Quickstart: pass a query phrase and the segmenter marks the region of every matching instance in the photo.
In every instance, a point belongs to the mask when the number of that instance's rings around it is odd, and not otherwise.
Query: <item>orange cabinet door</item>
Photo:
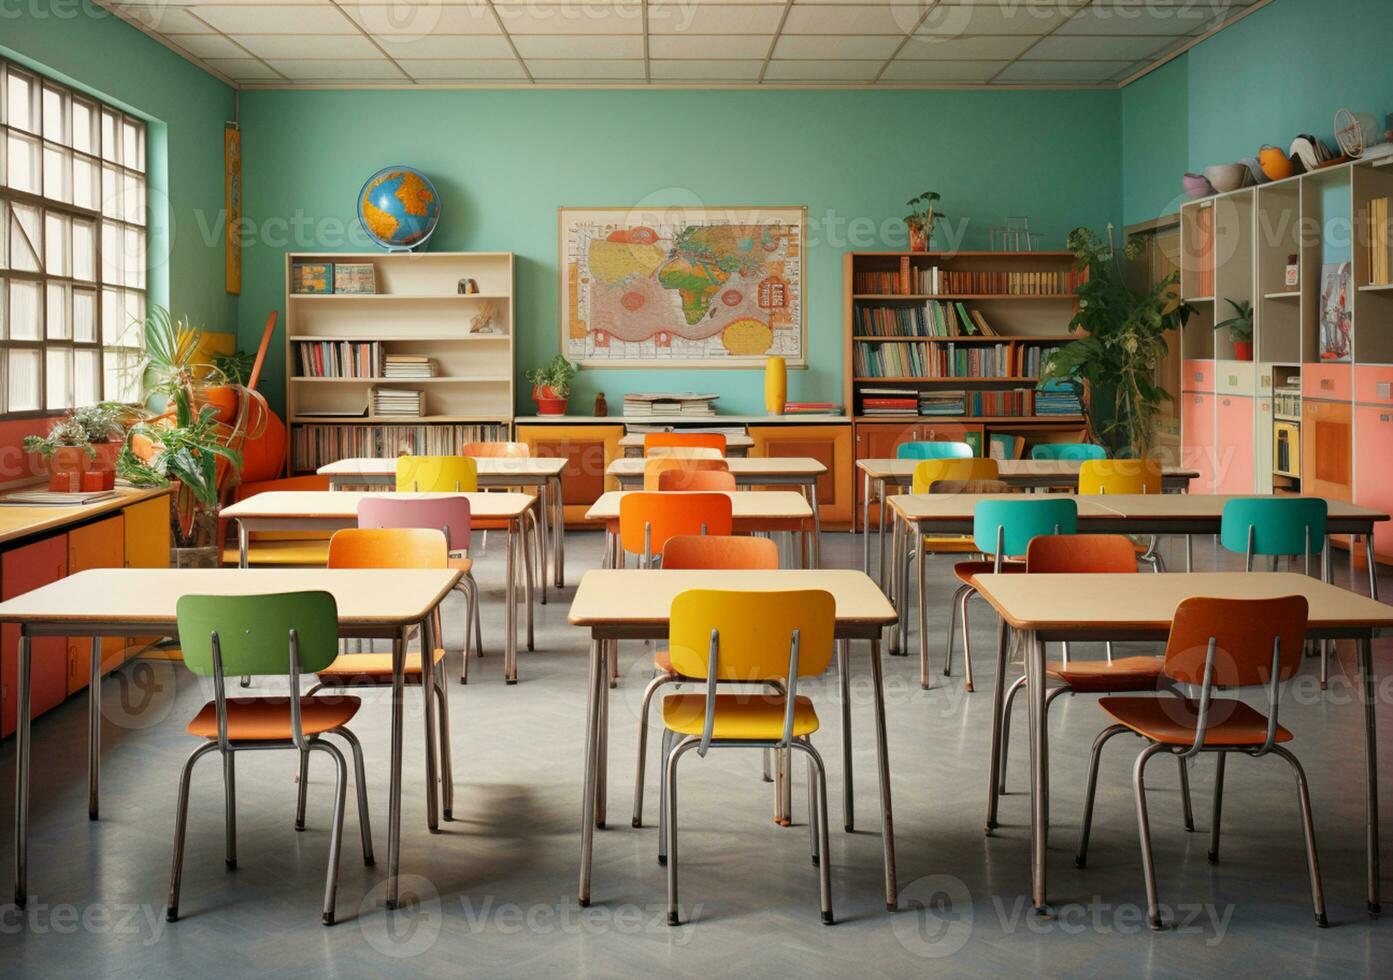
[[[562,476],[566,523],[570,525],[584,524],[584,514],[604,491],[618,489],[617,481],[605,476],[605,472],[610,463],[624,454],[618,443],[625,433],[624,425],[518,425],[517,438],[528,445],[534,456],[563,457],[569,461]]]
[[[853,448],[851,427],[847,425],[794,425],[750,426],[748,432],[753,442],[750,457],[801,457],[817,459],[828,468],[817,482],[820,521],[823,529],[844,529],[850,526],[854,502],[853,481]]]
[[[1393,514],[1393,407],[1369,406],[1357,406],[1354,411],[1354,446],[1356,454],[1354,493],[1354,503]],[[1378,560],[1393,563],[1393,522],[1379,522],[1374,525],[1375,552]]]
[[[119,514],[76,529],[68,532],[68,575],[90,569],[123,567],[125,555],[125,523],[123,515]],[[90,676],[91,642],[88,637],[69,637],[68,642],[67,669],[67,695],[86,688]],[[101,643],[102,674],[123,664],[128,643],[126,637],[103,637]]]
[[[916,441],[919,428],[918,423],[856,423],[854,437],[856,459],[894,459],[899,444]],[[853,477],[855,500],[855,520],[860,522],[864,497],[864,476],[857,469]],[[878,526],[879,514],[879,503],[873,503],[869,517],[872,527]]]
[[[67,574],[67,535],[58,534],[4,552],[0,559],[0,600],[8,600],[62,578]],[[62,637],[44,637],[31,640],[31,719],[61,703],[67,697],[67,640]],[[3,696],[0,700],[0,735],[8,735],[15,730],[18,699],[18,656],[19,626],[7,623],[0,627],[0,676],[4,676]]]
[[[1198,471],[1199,476],[1191,480],[1190,493],[1213,493],[1215,484],[1215,407],[1214,396],[1208,393],[1188,392],[1181,395],[1181,419],[1182,425],[1181,466]]]
[[[1235,395],[1218,395],[1216,413],[1216,439],[1214,445],[1214,480],[1217,493],[1236,494],[1250,494],[1255,492],[1255,407],[1253,398]]]
[[[1348,501],[1352,500],[1353,488],[1352,444],[1353,440],[1353,411],[1351,403],[1326,401],[1303,397],[1302,428],[1302,489],[1304,494]]]
[[[124,566],[134,568],[164,568],[169,566],[170,554],[170,500],[166,494],[133,504],[123,509],[124,533]],[[126,640],[128,656],[162,639],[161,637],[131,637]]]

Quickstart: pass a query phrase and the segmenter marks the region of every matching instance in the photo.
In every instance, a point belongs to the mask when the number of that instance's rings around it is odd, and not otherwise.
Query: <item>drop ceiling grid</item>
[[[199,66],[239,88],[348,87],[537,87],[1018,88],[1118,88],[1273,0],[1235,0],[1217,20],[1206,3],[1207,20],[1182,19],[1195,9],[1191,0],[761,0],[380,0],[97,0],[113,12]]]

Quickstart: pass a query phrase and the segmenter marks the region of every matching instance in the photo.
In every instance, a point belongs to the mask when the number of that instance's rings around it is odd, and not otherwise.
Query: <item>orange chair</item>
[[[738,490],[734,475],[727,470],[691,470],[684,468],[665,469],[659,473],[659,491],[672,491],[728,492]]]
[[[414,528],[354,528],[337,531],[330,540],[327,568],[375,569],[404,568],[450,568],[451,564],[446,536],[442,530]],[[439,712],[438,726],[433,705],[427,703],[424,714],[427,738],[427,778],[433,785],[435,752],[439,751],[444,819],[452,820],[453,784],[450,746],[449,711],[444,672],[444,649],[437,647],[432,650],[432,665]],[[317,674],[318,682],[308,693],[312,694],[323,687],[390,687],[392,683],[392,653],[342,654]],[[423,655],[408,652],[405,656],[404,678],[407,684],[421,684]],[[302,753],[299,802],[295,826],[304,828],[307,754]],[[443,642],[439,609],[434,613],[434,635],[437,642]],[[437,825],[434,811],[428,813],[428,823],[433,831]],[[426,636],[420,636],[424,653]]]
[[[654,555],[661,552],[668,540],[676,536],[696,534],[729,535],[733,534],[732,499],[724,493],[694,493],[678,494],[640,491],[627,493],[620,499],[619,532],[621,565],[625,554],[641,555],[641,567],[652,567]]]
[[[644,439],[644,455],[648,457],[653,449],[715,449],[723,458],[727,451],[727,443],[725,435],[720,433],[662,432],[646,433]]]
[[[1159,911],[1144,781],[1145,764],[1156,754],[1171,753],[1184,762],[1202,752],[1218,752],[1209,860],[1217,864],[1225,761],[1235,751],[1257,758],[1272,753],[1285,760],[1294,771],[1302,820],[1315,921],[1321,928],[1327,924],[1306,776],[1297,758],[1281,744],[1293,739],[1292,733],[1278,724],[1280,685],[1296,675],[1302,660],[1309,609],[1303,595],[1266,599],[1187,598],[1176,607],[1161,669],[1166,679],[1199,688],[1199,698],[1105,697],[1098,705],[1115,723],[1101,732],[1093,745],[1077,865],[1085,867],[1101,750],[1112,736],[1129,731],[1149,741],[1132,768],[1150,926],[1158,931],[1163,925]],[[1266,688],[1268,715],[1239,699],[1214,697],[1215,688],[1258,687]]]
[[[670,538],[662,551],[662,568],[667,569],[705,569],[772,570],[779,568],[779,550],[773,539],[762,538],[712,535],[683,535]],[[632,826],[642,827],[642,813],[648,723],[653,696],[664,686],[681,682],[699,683],[701,678],[686,677],[673,670],[669,649],[663,648],[656,652],[654,658],[655,675],[646,688],[641,702],[634,805]],[[665,730],[662,757],[665,761],[671,751],[671,740]],[[777,682],[769,686],[782,695],[783,686]],[[766,759],[766,780],[770,777]]]
[[[493,458],[530,458],[530,445],[523,442],[472,442],[463,444],[460,449],[460,455],[478,458],[482,457]]]
[[[464,443],[460,449],[460,455],[475,458],[531,458],[531,447],[527,442],[476,442]],[[526,521],[531,525],[535,549],[524,548],[524,554],[535,551],[533,558],[539,571],[542,605],[547,604],[547,586],[544,536],[537,525],[537,515],[530,510]],[[492,530],[507,530],[507,521],[484,521],[474,522],[474,529],[483,532],[483,547],[487,549],[487,531]],[[532,493],[523,487],[504,487],[510,491]]]
[[[702,470],[728,470],[728,462],[723,458],[705,459],[680,456],[659,456],[646,459],[644,464],[643,489],[647,491],[656,491],[660,489],[660,478],[662,473],[671,470],[690,472]]]

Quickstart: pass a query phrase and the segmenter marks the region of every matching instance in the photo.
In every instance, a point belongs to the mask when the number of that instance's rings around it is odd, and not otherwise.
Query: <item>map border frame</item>
[[[651,370],[657,368],[712,370],[764,370],[768,355],[733,358],[689,358],[665,360],[643,359],[571,359],[566,353],[568,346],[568,283],[565,229],[568,216],[590,212],[624,212],[635,213],[680,211],[693,216],[719,215],[724,218],[745,213],[767,215],[779,212],[796,212],[800,231],[799,266],[799,356],[786,358],[789,369],[805,369],[808,365],[807,298],[806,282],[808,205],[744,205],[691,207],[679,204],[661,206],[641,204],[601,206],[559,206],[557,210],[557,323],[559,351],[581,368],[623,370]]]

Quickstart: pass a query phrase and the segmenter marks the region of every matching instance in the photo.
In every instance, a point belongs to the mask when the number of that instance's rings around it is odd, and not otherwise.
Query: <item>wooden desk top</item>
[[[1003,480],[1077,476],[1081,466],[1081,460],[1034,460],[1016,459],[998,461],[1000,475]],[[867,458],[857,460],[856,465],[864,473],[868,474],[874,479],[907,479],[911,478],[916,465],[923,460],[909,459]],[[1162,469],[1163,477],[1169,480],[1190,479],[1200,476],[1196,470],[1169,466]]]
[[[1179,601],[1196,596],[1243,598],[1268,598],[1304,594],[1310,603],[1309,622],[1312,629],[1346,627],[1393,628],[1393,606],[1297,573],[1220,572],[1216,573],[982,575],[975,578],[978,590],[1011,626],[1021,630],[1097,632],[1101,634],[1144,631],[1166,634]]]
[[[560,457],[475,457],[480,476],[517,475],[546,477],[560,475],[569,461]],[[335,477],[370,476],[379,477],[396,475],[396,458],[348,458],[325,464],[316,471],[319,475]]]
[[[1220,518],[1227,502],[1237,499],[1251,499],[1254,495],[1184,494],[1099,495],[1096,499],[1104,506],[1123,516],[1145,518],[1149,520]],[[1373,509],[1361,507],[1341,500],[1326,498],[1329,518],[1364,518],[1374,522],[1389,520],[1389,515]]]
[[[764,476],[779,477],[802,476],[821,476],[827,472],[826,464],[812,458],[786,457],[728,457],[726,461],[732,474],[739,476]],[[623,457],[614,459],[607,468],[607,476],[642,477],[647,459],[640,457]]]
[[[754,445],[754,441],[749,435],[738,433],[726,433],[726,442],[727,448],[743,448],[748,449]],[[643,448],[645,433],[634,432],[627,434],[620,439],[619,444],[620,448]],[[694,431],[689,429],[680,431]]]
[[[860,571],[835,569],[819,570],[788,569],[756,571],[709,570],[620,570],[592,570],[585,572],[577,588],[567,619],[571,625],[586,627],[623,625],[666,625],[674,596],[689,589],[725,589],[747,591],[775,591],[822,588],[835,596],[837,622],[885,626],[896,622],[895,610],[873,580]]]
[[[952,493],[948,494],[902,494],[890,496],[887,503],[902,519],[912,522],[927,520],[954,520],[971,521],[977,504],[982,501],[995,500],[1017,501],[1071,499],[1076,502],[1080,519],[1095,518],[1116,518],[1119,514],[1103,505],[1101,497],[1056,494],[1045,497],[1033,497],[1021,494]]]
[[[58,529],[95,517],[110,514],[130,505],[169,494],[171,489],[166,488],[118,488],[116,497],[86,505],[58,506],[40,506],[25,504],[0,504],[0,545],[47,531]]]
[[[733,516],[736,520],[781,519],[808,519],[812,517],[811,508],[803,495],[795,491],[722,491],[731,499]],[[600,496],[585,514],[587,520],[617,521],[619,517],[620,499],[626,494],[644,491],[608,491]]]
[[[273,491],[254,495],[223,509],[220,516],[227,518],[356,520],[358,502],[365,497],[387,496],[393,499],[456,496],[452,494],[376,493],[352,491]],[[473,517],[480,519],[500,519],[515,518],[526,512],[536,499],[533,495],[521,493],[479,493],[460,494],[469,500]]]
[[[447,595],[463,574],[455,569],[149,569],[87,569],[0,604],[0,621],[21,623],[78,624],[165,624],[172,630],[176,621],[176,603],[183,594],[204,594],[238,596],[322,589],[333,594],[338,605],[340,622],[347,625],[403,626],[420,622]]]

